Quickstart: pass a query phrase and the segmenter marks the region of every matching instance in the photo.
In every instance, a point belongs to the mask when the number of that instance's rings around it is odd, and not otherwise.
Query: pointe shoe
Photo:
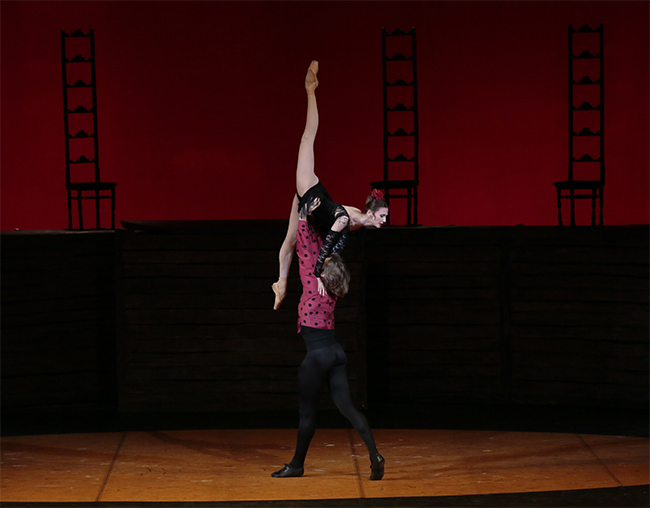
[[[277,310],[280,306],[287,293],[287,278],[279,278],[278,281],[272,284],[272,289],[275,294],[275,300],[273,310]]]
[[[319,69],[319,64],[317,60],[313,60],[310,65],[308,69],[307,75],[305,79],[305,87],[308,93],[314,93],[318,85],[318,80],[316,76]]]
[[[385,459],[378,453],[374,458],[371,459],[371,474],[369,478],[371,480],[380,480],[383,478],[384,474]]]
[[[292,468],[286,464],[283,468],[277,471],[272,473],[271,476],[275,478],[298,477],[302,476],[304,472],[304,468]]]

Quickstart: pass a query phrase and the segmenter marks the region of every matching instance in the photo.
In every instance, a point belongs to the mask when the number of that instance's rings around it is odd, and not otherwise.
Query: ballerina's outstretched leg
[[[318,61],[313,60],[309,66],[305,80],[305,88],[308,100],[307,115],[305,127],[300,144],[296,174],[296,188],[298,193],[301,197],[305,192],[319,181],[314,170],[314,144],[319,122],[315,93],[318,83],[317,75],[319,67]],[[287,233],[279,254],[279,276],[278,281],[271,285],[275,295],[274,310],[278,309],[286,295],[288,274],[296,244],[296,237],[298,218],[298,198],[294,196]]]
[[[299,196],[303,196],[308,189],[317,184],[319,180],[315,173],[314,144],[319,124],[319,118],[317,105],[315,91],[319,84],[317,77],[319,66],[318,61],[312,61],[305,78],[305,88],[308,100],[307,107],[307,114],[305,128],[300,143],[296,173],[296,189]]]

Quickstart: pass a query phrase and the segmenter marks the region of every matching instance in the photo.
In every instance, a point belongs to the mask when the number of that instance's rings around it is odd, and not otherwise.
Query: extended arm
[[[279,276],[278,281],[271,285],[275,295],[274,311],[278,309],[286,295],[288,275],[290,268],[296,244],[298,221],[298,197],[294,196],[290,213],[288,229],[279,253]]]
[[[338,213],[335,221],[322,244],[317,261],[314,272],[318,282],[318,288],[319,294],[324,295],[326,290],[320,278],[326,261],[333,253],[341,251],[348,237],[344,232],[350,223],[349,216],[341,206],[341,213]]]
[[[314,273],[317,278],[319,278],[322,272],[325,261],[335,252],[342,250],[339,244],[342,237],[342,233],[349,223],[349,219],[348,215],[338,216],[327,235],[320,250]]]
[[[298,214],[297,210],[298,206],[298,200],[297,196],[294,196],[292,204],[287,232],[279,253],[279,277],[285,279],[287,278],[296,244],[296,237],[298,222]]]

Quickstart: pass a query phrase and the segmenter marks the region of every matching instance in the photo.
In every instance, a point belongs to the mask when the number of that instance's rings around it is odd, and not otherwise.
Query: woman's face
[[[385,224],[387,219],[388,213],[388,209],[387,207],[383,207],[374,212],[370,211],[367,212],[370,214],[375,218],[377,224],[376,227],[380,227]]]

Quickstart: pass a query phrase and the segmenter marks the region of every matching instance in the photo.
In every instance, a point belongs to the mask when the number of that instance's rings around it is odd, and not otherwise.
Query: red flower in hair
[[[377,200],[384,201],[384,194],[381,190],[377,189],[372,189],[371,194],[372,197]]]

